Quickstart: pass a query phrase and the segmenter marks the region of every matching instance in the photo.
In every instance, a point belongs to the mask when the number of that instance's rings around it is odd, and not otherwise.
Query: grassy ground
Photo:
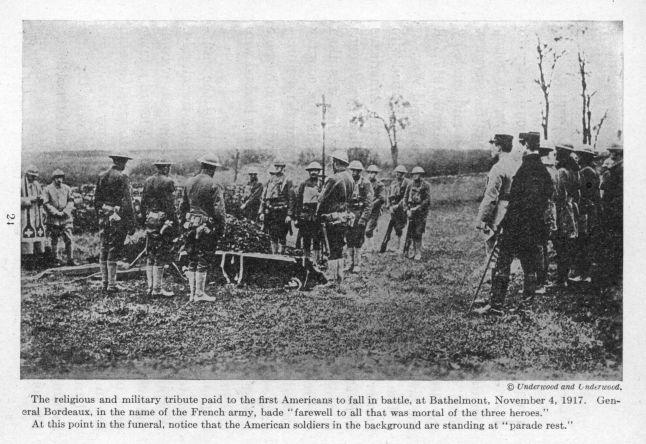
[[[471,228],[478,204],[474,201],[447,203],[436,202],[428,218],[423,261],[412,262],[394,254],[365,253],[364,271],[349,276],[342,288],[316,288],[308,292],[243,287],[234,289],[212,283],[207,291],[219,299],[214,303],[187,304],[184,286],[179,282],[172,285],[179,297],[147,301],[143,294],[144,281],[125,282],[130,291],[107,297],[84,283],[57,282],[34,286],[23,283],[22,318],[22,378],[164,378],[467,379],[621,379],[621,301],[593,298],[582,289],[539,296],[530,310],[500,317],[474,317],[466,313],[484,256],[484,249]],[[518,305],[522,283],[517,275],[510,286],[508,306]],[[385,229],[387,217],[381,218],[381,234]]]

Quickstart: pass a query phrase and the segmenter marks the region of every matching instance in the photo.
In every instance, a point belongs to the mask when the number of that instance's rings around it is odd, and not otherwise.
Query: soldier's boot
[[[185,274],[188,280],[189,284],[189,302],[194,302],[195,300],[196,284],[196,272],[194,271],[186,271]]]
[[[397,236],[396,249],[395,251],[400,253],[402,245],[401,244],[401,236]]]
[[[154,281],[153,294],[155,296],[171,297],[175,294],[171,291],[164,290],[163,285],[163,280],[164,266],[155,266],[153,270]]]
[[[154,275],[154,267],[152,264],[148,264],[147,263],[146,268],[147,288],[146,293],[148,296],[152,295],[155,282],[154,281],[155,276]]]
[[[278,249],[278,245],[276,242],[272,241],[270,241],[270,248],[271,254],[277,254]]]
[[[316,265],[320,263],[321,259],[321,251],[316,249],[314,251],[313,249],[314,256],[313,260],[315,264]]]
[[[355,249],[353,248],[348,248],[348,253],[350,257],[350,262],[347,266],[343,267],[342,267],[344,272],[352,272],[354,268],[355,262]]]
[[[413,241],[414,255],[414,260],[418,260],[417,261],[421,260],[422,242],[421,240],[416,240],[418,241]]]
[[[198,302],[204,301],[208,302],[212,302],[216,300],[216,298],[208,295],[205,293],[205,289],[207,280],[207,272],[196,272],[195,283],[196,281],[195,288],[195,301]]]
[[[277,253],[280,255],[284,254],[285,246],[284,244],[278,244],[277,249]]]
[[[525,275],[524,279],[523,294],[523,303],[528,304],[533,302],[534,298],[537,288],[537,278],[535,273],[530,273]]]
[[[113,261],[107,261],[108,277],[108,285],[106,291],[110,293],[119,292],[125,289],[117,283],[117,262]]]
[[[66,265],[71,266],[75,266],[77,265],[73,258],[72,244],[71,241],[65,244],[65,251],[67,260]]]
[[[361,271],[361,249],[362,248],[358,247],[354,249],[354,260],[353,273],[357,273]]]
[[[312,258],[312,255],[310,250],[306,248],[303,249],[303,254],[304,258],[309,259],[311,262]]]
[[[103,291],[107,290],[108,286],[108,269],[107,262],[103,261],[100,262],[101,280],[102,278],[101,284],[101,288]]]
[[[338,260],[328,260],[328,266],[326,276],[327,283],[326,286],[330,286],[336,283],[337,272],[336,268],[340,265]]]
[[[336,274],[336,281],[339,285],[343,282],[345,274],[344,267],[343,265],[344,259],[337,259]]]
[[[492,280],[491,294],[489,303],[482,307],[473,310],[478,314],[483,315],[487,314],[500,315],[504,314],[503,308],[507,290],[509,279],[505,277],[495,276]]]

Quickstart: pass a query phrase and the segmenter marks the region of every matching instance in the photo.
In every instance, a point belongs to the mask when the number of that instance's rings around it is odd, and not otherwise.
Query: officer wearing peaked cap
[[[349,164],[348,168],[351,172],[352,178],[354,182],[353,187],[353,191],[348,203],[348,208],[354,217],[352,222],[348,228],[346,235],[346,240],[350,258],[350,263],[346,270],[350,272],[360,272],[361,250],[364,242],[366,226],[372,211],[372,204],[374,196],[370,181],[360,174],[363,170],[363,166],[360,161],[354,160]]]
[[[410,181],[404,177],[407,172],[406,166],[400,165],[395,168],[395,179],[391,182],[389,190],[389,206],[391,217],[391,223],[397,237],[397,242],[396,249],[398,252],[401,248],[401,237],[407,222],[407,216],[404,207],[404,198],[407,190],[410,185]]]
[[[215,301],[215,297],[209,296],[205,292],[209,264],[213,262],[213,257],[217,247],[217,242],[224,232],[225,228],[225,207],[222,187],[213,179],[217,167],[222,166],[218,158],[211,156],[206,156],[199,159],[201,172],[187,180],[185,185],[180,210],[184,232],[184,249],[188,255],[188,270],[185,274],[189,282],[189,302],[210,301]]]
[[[366,228],[365,236],[368,244],[369,249],[374,250],[374,240],[373,235],[377,227],[378,221],[382,208],[386,203],[386,192],[384,183],[376,177],[381,170],[376,165],[372,164],[367,169],[369,180],[373,190],[373,200],[371,213]]]
[[[292,217],[294,213],[295,197],[292,181],[288,179],[284,173],[285,165],[284,161],[278,159],[274,161],[274,172],[265,186],[262,196],[259,212],[259,219],[264,223],[265,231],[270,235],[270,246],[272,254],[283,254],[285,248],[287,235],[291,230]]]
[[[52,173],[53,181],[43,191],[43,205],[47,214],[47,227],[51,242],[52,253],[56,258],[59,237],[62,237],[65,245],[65,249],[67,265],[75,265],[73,258],[73,246],[72,233],[73,221],[72,212],[74,208],[74,202],[71,190],[69,186],[63,183],[65,174],[62,170],[57,169]]]
[[[348,210],[348,204],[354,190],[354,181],[347,169],[349,163],[347,153],[341,150],[337,150],[331,154],[333,175],[327,179],[317,205],[317,216],[323,219],[329,245],[328,282],[340,284],[344,280],[343,250],[345,243],[345,234],[352,221],[352,215]]]
[[[244,217],[253,221],[257,219],[263,191],[263,187],[258,178],[258,169],[251,167],[248,172],[249,180],[245,187],[240,208]]]
[[[129,178],[124,172],[126,162],[132,158],[121,153],[109,155],[113,162],[111,168],[99,174],[95,190],[94,205],[99,221],[99,230],[101,242],[100,258],[99,258],[102,277],[102,288],[110,293],[122,289],[116,283],[117,261],[120,257],[127,234],[134,234],[135,228],[135,212],[131,196],[131,190]]]
[[[316,213],[316,209],[321,189],[321,184],[319,178],[319,174],[323,168],[318,162],[314,161],[309,164],[305,169],[309,174],[309,178],[301,183],[298,188],[295,205],[294,216],[298,224],[299,232],[301,236],[304,255],[311,258],[312,250],[314,254],[313,260],[318,264],[321,260],[321,240],[322,236],[320,224]]]
[[[146,269],[147,281],[147,294],[154,296],[173,296],[173,293],[163,288],[163,276],[165,266],[169,263],[173,239],[178,232],[179,224],[175,208],[174,196],[176,187],[173,180],[169,177],[171,162],[164,160],[154,162],[158,172],[145,180],[142,194],[141,207],[147,239],[147,265]]]

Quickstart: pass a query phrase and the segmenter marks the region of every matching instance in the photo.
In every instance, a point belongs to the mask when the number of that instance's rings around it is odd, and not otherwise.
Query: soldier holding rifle
[[[284,173],[284,169],[286,165],[284,161],[276,160],[274,163],[274,173],[270,178],[265,187],[259,212],[259,220],[264,223],[265,231],[269,234],[270,238],[271,254],[283,254],[285,249],[287,233],[291,231],[291,227],[294,205],[294,194],[292,181],[287,178]]]
[[[316,214],[316,210],[321,189],[321,185],[319,179],[319,175],[321,171],[321,165],[315,161],[309,164],[305,169],[309,174],[309,178],[299,185],[294,214],[301,238],[304,255],[318,263],[321,261],[321,227]],[[311,257],[312,248],[314,253],[314,258]]]
[[[364,241],[366,226],[372,210],[373,192],[370,182],[362,176],[363,166],[360,161],[355,160],[350,163],[348,168],[351,172],[352,178],[354,183],[353,192],[349,200],[348,209],[353,213],[354,217],[353,221],[346,234],[346,240],[350,255],[350,263],[345,271],[352,272],[359,272],[361,251]]]
[[[419,166],[415,166],[412,171],[413,179],[406,192],[404,200],[404,206],[408,219],[407,239],[405,241],[404,253],[408,254],[409,242],[413,244],[413,254],[414,260],[421,260],[422,239],[430,206],[430,185],[421,178],[425,171]]]
[[[249,181],[245,187],[243,197],[243,202],[240,208],[244,217],[253,221],[255,221],[258,217],[258,212],[260,207],[263,190],[263,186],[258,180],[258,171],[256,168],[252,168],[248,171]]]
[[[377,179],[377,176],[380,170],[376,165],[372,164],[367,169],[369,180],[373,190],[373,198],[371,214],[366,227],[365,237],[368,243],[368,248],[374,251],[374,243],[373,234],[377,227],[378,219],[381,213],[382,207],[386,202],[385,186],[381,180]]]
[[[404,199],[407,189],[410,185],[410,181],[404,177],[407,172],[405,165],[398,165],[394,171],[396,176],[389,188],[389,208],[391,217],[388,228],[381,247],[381,252],[385,252],[386,246],[394,229],[397,239],[396,251],[400,251],[401,245],[401,237],[407,222],[407,216],[404,207]]]

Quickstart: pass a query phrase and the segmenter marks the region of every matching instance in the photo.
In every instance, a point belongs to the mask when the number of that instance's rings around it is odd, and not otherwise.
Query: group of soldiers
[[[623,146],[617,142],[608,148],[609,156],[602,164],[596,152],[588,145],[577,146],[567,143],[553,145],[546,141],[541,143],[539,132],[519,133],[518,139],[524,150],[522,162],[518,162],[512,153],[513,135],[498,134],[491,140],[492,156],[498,159],[489,173],[486,187],[476,220],[476,228],[486,236],[487,266],[492,258],[496,257],[492,272],[490,297],[479,300],[475,311],[480,314],[502,314],[510,276],[510,267],[514,258],[519,258],[523,271],[523,304],[531,303],[537,294],[544,294],[551,287],[564,288],[579,282],[587,282],[595,292],[599,293],[620,283],[623,263]],[[552,250],[556,256],[556,277],[551,283],[548,272]]]

